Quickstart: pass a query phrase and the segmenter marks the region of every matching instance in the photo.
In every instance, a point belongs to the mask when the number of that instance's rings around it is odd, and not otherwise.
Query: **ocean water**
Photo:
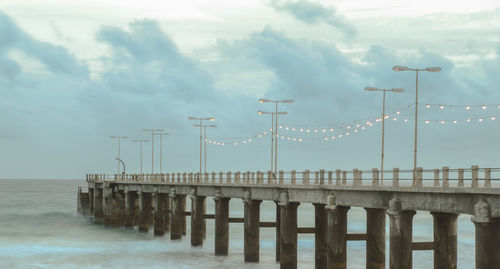
[[[260,258],[261,262],[257,264],[244,264],[243,259],[243,224],[239,223],[230,224],[230,238],[229,257],[217,257],[213,255],[214,245],[214,220],[207,220],[207,237],[203,247],[191,248],[189,237],[189,216],[187,236],[179,241],[170,241],[168,235],[161,237],[154,237],[151,230],[149,234],[138,233],[137,229],[109,228],[96,224],[89,218],[76,216],[76,194],[77,186],[85,186],[85,180],[0,180],[0,268],[200,268],[227,269],[237,267],[241,269],[258,268],[279,268],[279,264],[274,261],[275,253],[275,232],[273,228],[261,228]],[[469,216],[461,215],[458,222],[458,268],[468,269],[474,267],[474,226]],[[314,268],[314,234],[299,235],[298,244],[298,268]],[[414,219],[414,241],[431,241],[433,232],[431,215],[427,212],[418,212]],[[348,242],[348,268],[365,268],[365,242]],[[365,233],[365,211],[356,207],[349,210],[348,231],[352,233]],[[303,203],[299,208],[299,227],[310,227],[314,226],[314,206]],[[414,251],[413,262],[414,268],[433,268],[433,251]],[[261,207],[261,221],[273,221],[275,217],[274,202],[262,202]],[[243,202],[239,199],[232,199],[230,205],[230,217],[243,217]],[[207,201],[207,214],[213,214],[214,202],[210,197]]]

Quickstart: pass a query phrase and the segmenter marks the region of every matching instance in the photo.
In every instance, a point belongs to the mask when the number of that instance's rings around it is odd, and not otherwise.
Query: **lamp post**
[[[149,132],[151,132],[152,138],[151,143],[152,141],[152,170],[151,172],[153,175],[154,171],[154,135],[158,133],[155,132],[162,132],[165,130],[161,129],[142,129],[142,131]]]
[[[386,92],[393,92],[400,93],[404,92],[404,89],[400,88],[384,89],[379,89],[372,87],[365,87],[366,92],[367,91],[374,91],[383,92],[383,99],[382,120],[382,132],[381,153],[381,184],[383,184],[384,168],[384,146],[385,126],[385,108]]]
[[[110,138],[115,139],[119,140],[118,141],[118,150],[117,155],[118,167],[117,171],[119,171],[116,173],[120,173],[120,150],[121,144],[120,146],[121,140],[121,139],[125,139],[129,137],[125,136],[110,136]]]
[[[200,128],[200,172],[199,170],[200,174],[201,177],[202,169],[202,137],[203,139],[202,131],[203,121],[215,121],[215,118],[213,117],[200,118],[196,117],[189,117],[186,119],[191,120],[199,120],[200,122],[199,126]]]
[[[271,164],[270,170],[273,171],[273,157],[274,139],[274,122],[275,112],[258,111],[259,116],[260,115],[265,114],[270,114],[272,119],[272,122],[270,130],[271,132],[271,156],[270,160]],[[285,115],[288,113],[286,112],[277,112],[281,115]]]
[[[418,123],[417,125],[418,119],[418,75],[420,71],[435,72],[440,72],[442,68],[438,67],[429,67],[421,69],[415,68],[409,68],[405,66],[394,66],[391,70],[398,71],[415,71],[416,75],[416,82],[415,103],[415,119],[414,126],[415,124],[414,131],[414,163],[413,174],[414,180],[416,179],[417,157],[417,133]]]
[[[162,174],[162,161],[163,163],[162,158],[163,155],[162,150],[163,146],[162,145],[162,136],[167,135],[171,135],[171,133],[168,133],[167,132],[158,134],[160,137],[160,174]],[[166,155],[166,152],[165,153]]]
[[[269,103],[267,102],[275,103],[275,112],[274,114],[276,118],[275,121],[275,131],[276,135],[274,156],[275,160],[274,169],[275,169],[274,174],[276,179],[277,171],[277,148],[278,134],[277,130],[278,124],[278,120],[277,116],[281,113],[278,113],[278,103],[286,103],[290,104],[294,102],[295,101],[290,99],[280,100],[260,99],[259,98],[259,102],[262,103]]]
[[[207,140],[207,132],[206,134],[207,127],[211,127],[214,128],[218,126],[216,125],[208,125],[204,124],[206,125],[201,125],[202,128],[203,126],[204,131],[204,135],[203,133],[204,139],[203,137],[204,145],[204,173],[208,172],[207,171],[207,146],[206,148]],[[199,124],[195,124],[194,127],[200,127],[200,125]]]
[[[140,143],[140,174],[143,174],[143,143],[146,142],[150,142],[150,140],[133,140],[133,142],[136,142]]]

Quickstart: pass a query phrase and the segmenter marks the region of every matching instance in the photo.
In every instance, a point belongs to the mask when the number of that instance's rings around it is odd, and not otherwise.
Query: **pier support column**
[[[196,196],[196,194],[192,194],[191,197],[191,246],[203,246],[204,232],[203,228],[205,211],[204,205],[205,203],[205,196]]]
[[[90,216],[94,216],[95,205],[94,204],[94,188],[88,188],[89,198],[89,214]]]
[[[412,222],[413,216],[417,213],[414,211],[401,211],[401,201],[395,199],[389,200],[389,209],[386,213],[389,215],[390,223],[390,262],[389,269],[412,269]]]
[[[457,222],[458,214],[448,213],[444,213],[432,212],[434,223],[434,269],[457,269]]]
[[[327,268],[327,215],[325,207],[325,204],[314,204],[315,210],[315,269],[322,269]]]
[[[139,232],[147,232],[149,231],[150,221],[151,216],[152,194],[141,191],[139,193],[138,191],[139,201],[139,211],[138,228]]]
[[[347,214],[350,207],[344,206],[336,206],[335,196],[328,196],[327,215],[327,245],[328,249],[327,256],[327,269],[346,269],[347,249]]]
[[[385,264],[386,234],[386,210],[384,209],[365,208],[367,215],[366,229],[367,233],[366,250],[366,269],[385,269]]]
[[[182,216],[182,235],[186,235],[186,230],[187,226],[186,215],[185,217],[184,212],[186,212],[186,195],[183,195],[182,198]]]
[[[164,201],[164,211],[165,221],[164,230],[165,232],[170,231],[171,219],[171,200],[170,195],[167,194]]]
[[[279,202],[275,201],[276,205],[276,239],[275,256],[275,260],[279,262],[280,260],[280,240],[281,234],[280,236],[281,224],[280,226],[281,220],[281,216]]]
[[[297,208],[300,204],[296,202],[288,202],[288,195],[285,199],[281,199],[280,204],[280,213],[281,217],[280,226],[280,269],[297,269]]]
[[[135,212],[135,208],[137,197],[137,192],[131,191],[129,191],[127,187],[124,193],[125,195],[125,217],[124,226],[127,227],[133,227],[136,223]]]
[[[492,218],[489,203],[483,199],[475,204],[474,209],[474,216],[472,219],[475,225],[475,268],[479,269],[500,268],[500,244],[497,242],[500,242],[500,218]]]
[[[245,199],[244,202],[244,258],[245,262],[259,262],[260,236],[260,208],[261,200],[257,200]]]
[[[157,192],[153,194],[154,212],[154,235],[157,236],[163,236],[164,234],[165,218],[165,201],[168,196],[165,194]]]
[[[184,212],[183,205],[183,198],[185,198],[185,196],[181,195],[177,195],[176,196],[175,191],[171,191],[171,222],[170,239],[173,240],[181,239],[182,237],[182,228],[184,215],[183,212]]]
[[[113,192],[113,188],[105,187],[101,190],[103,190],[103,205],[104,221],[104,225],[108,226],[117,227],[123,225],[124,217],[124,200],[121,192],[117,191]]]
[[[215,256],[228,256],[229,234],[229,204],[230,198],[214,197],[215,205]]]
[[[94,193],[94,206],[95,204],[94,212],[94,216],[95,222],[100,223],[104,222],[103,221],[104,214],[103,207],[103,189],[101,188],[95,188]]]

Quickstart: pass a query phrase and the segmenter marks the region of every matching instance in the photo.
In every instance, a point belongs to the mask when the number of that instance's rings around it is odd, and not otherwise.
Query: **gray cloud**
[[[356,34],[355,28],[351,25],[340,15],[337,12],[333,7],[328,7],[316,2],[305,0],[271,0],[270,3],[275,10],[282,12],[287,12],[289,13],[298,20],[308,24],[313,24],[323,22],[337,29],[346,35],[351,37]]]

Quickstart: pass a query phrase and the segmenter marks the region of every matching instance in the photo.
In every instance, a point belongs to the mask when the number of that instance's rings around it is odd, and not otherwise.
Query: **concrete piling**
[[[214,197],[215,205],[215,256],[228,256],[229,236],[229,204],[230,198]]]
[[[259,262],[259,255],[260,233],[260,208],[261,200],[257,200],[245,199],[244,202],[244,262]]]
[[[94,218],[95,222],[100,223],[104,222],[103,221],[104,214],[103,207],[103,188],[96,188],[94,192],[94,206],[95,204],[94,213]]]
[[[154,194],[153,192],[154,216],[154,235],[157,236],[163,236],[165,231],[165,201],[168,196],[166,194],[155,192]]]
[[[127,227],[134,227],[136,223],[135,212],[135,206],[137,198],[137,192],[133,191],[129,191],[127,187],[124,193],[125,197],[125,215],[124,226]]]
[[[278,201],[275,201],[276,207],[275,221],[276,221],[275,246],[275,261],[279,262],[280,261],[280,257],[281,251],[280,251],[281,225],[281,215],[280,206]]]
[[[177,240],[182,238],[182,230],[184,214],[183,201],[184,196],[182,195],[178,195],[172,190],[170,194],[171,202],[171,222],[170,239],[173,240]]]
[[[205,197],[201,196],[197,196],[196,193],[192,193],[191,196],[191,246],[202,246],[204,237],[204,226],[205,206],[204,208],[205,202]]]
[[[327,213],[325,208],[325,204],[314,204],[315,212],[315,269],[327,268]]]
[[[390,221],[390,260],[389,269],[412,269],[412,219],[416,212],[414,211],[403,211],[401,205],[401,201],[395,199],[389,200],[389,210],[387,211]]]
[[[332,203],[332,198],[329,198],[329,202],[327,208],[327,244],[328,249],[327,256],[327,269],[346,269],[347,265],[347,214],[349,207],[335,205],[335,202]]]
[[[300,203],[284,201],[280,201],[280,213],[281,217],[280,224],[280,269],[297,269],[297,208]]]
[[[141,191],[140,191],[138,197],[139,195],[139,211],[138,228],[139,232],[148,232],[150,224],[152,199],[151,199],[152,194]]]
[[[500,242],[500,218],[496,217],[491,217],[491,211],[490,204],[485,200],[481,198],[474,206],[474,216],[472,219],[475,225],[475,268],[478,269],[500,268],[500,244],[497,242]]]
[[[385,269],[385,261],[386,231],[386,209],[365,208],[367,214],[366,231],[367,236],[366,245],[366,269]]]
[[[457,214],[432,212],[434,225],[434,268],[445,269],[457,269],[457,220],[458,216]]]

